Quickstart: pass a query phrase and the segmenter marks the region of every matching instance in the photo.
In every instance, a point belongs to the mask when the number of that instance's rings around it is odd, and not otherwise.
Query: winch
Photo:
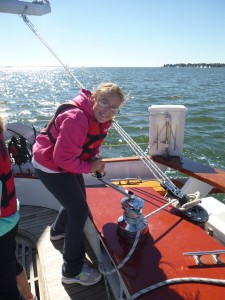
[[[118,218],[118,231],[119,235],[131,242],[133,242],[136,236],[138,231],[140,230],[140,233],[139,242],[143,241],[149,231],[148,230],[148,224],[147,220],[142,214],[142,210],[144,206],[144,202],[142,198],[136,196],[132,193],[128,191],[129,196],[122,199],[121,202],[122,209],[124,210],[123,215]]]
[[[122,198],[121,202],[121,206],[124,211],[122,215],[118,219],[118,228],[117,232],[123,239],[130,243],[133,243],[138,232],[140,231],[139,243],[143,242],[149,233],[148,224],[147,219],[143,216],[142,212],[144,205],[144,200],[136,195],[132,192],[124,189],[112,183],[112,182],[102,178],[103,175],[96,171],[96,175],[99,180],[126,196],[126,197]]]

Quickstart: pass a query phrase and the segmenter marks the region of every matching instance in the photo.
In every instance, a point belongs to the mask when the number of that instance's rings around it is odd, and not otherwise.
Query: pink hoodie
[[[55,146],[49,139],[48,135],[40,134],[37,136],[36,141],[33,147],[33,155],[36,162],[53,171],[59,172],[59,168],[63,169],[63,172],[80,173],[90,173],[91,167],[91,162],[82,160],[78,158],[82,151],[82,147],[86,139],[88,130],[88,118],[92,118],[97,122],[94,116],[91,103],[89,99],[91,92],[82,88],[79,95],[75,98],[73,100],[80,109],[75,107],[75,108],[64,111],[58,115],[55,122],[58,133],[52,125],[51,133],[56,140]],[[92,156],[94,157],[99,154],[99,147]],[[84,113],[85,110],[86,115]]]

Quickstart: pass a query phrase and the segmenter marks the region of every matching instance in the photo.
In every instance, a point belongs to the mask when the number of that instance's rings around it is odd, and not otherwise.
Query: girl
[[[121,89],[115,83],[101,83],[93,93],[86,89],[82,89],[77,97],[70,102],[60,105],[55,114],[46,127],[36,138],[36,142],[33,147],[33,165],[38,176],[46,187],[62,205],[57,217],[51,228],[50,239],[54,241],[65,237],[63,253],[62,282],[66,284],[77,283],[84,285],[91,285],[96,283],[101,279],[101,275],[98,270],[86,266],[83,261],[85,256],[85,252],[83,240],[83,230],[88,214],[88,206],[86,200],[85,186],[82,173],[95,173],[96,171],[103,173],[105,169],[105,165],[99,156],[100,147],[103,141],[106,136],[112,120],[118,112],[125,99],[125,97]]]
[[[27,278],[24,268],[17,259],[15,254],[16,246],[16,235],[18,230],[19,212],[19,203],[16,198],[14,179],[11,169],[11,164],[9,154],[3,136],[4,129],[5,129],[3,120],[0,115],[0,299],[3,300],[33,300],[38,299],[32,295]]]

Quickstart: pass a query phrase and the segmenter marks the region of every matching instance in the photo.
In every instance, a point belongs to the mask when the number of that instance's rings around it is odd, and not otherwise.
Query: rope
[[[122,143],[118,144],[103,144],[104,147],[119,147],[130,146],[126,143]],[[138,143],[138,145],[148,145],[148,143]]]
[[[110,300],[111,300],[111,296],[108,282],[106,275],[103,275],[104,279],[105,288],[106,288],[107,299]]]
[[[21,16],[22,18],[25,23],[38,38],[47,48],[60,63],[63,67],[75,81],[78,85],[80,88],[84,88],[84,87],[81,83],[71,72],[61,60],[51,48],[47,43],[37,32],[37,30],[35,30],[34,26],[27,17],[28,16],[22,15]]]
[[[188,197],[188,202],[183,204],[182,206],[179,202],[177,205],[177,209],[181,211],[182,212],[184,212],[189,209],[199,204],[200,202],[201,204],[200,194],[201,193],[197,192],[193,194],[189,194],[187,195]]]
[[[99,263],[99,270],[102,275],[103,273],[108,299],[110,299],[110,295],[108,289],[108,285],[106,277],[107,275],[111,275],[116,272],[123,267],[128,260],[129,260],[137,246],[140,235],[141,230],[138,230],[134,241],[132,246],[126,257],[123,260],[118,266],[116,266],[110,270],[105,270],[104,264],[101,260]],[[153,215],[157,213],[173,203],[177,201],[177,199],[173,199],[168,203],[152,212],[144,217],[144,218],[148,218]],[[146,289],[141,291],[135,294],[138,298],[141,294],[148,292],[149,290],[148,291],[149,288]],[[134,299],[136,298],[132,298],[130,299]]]
[[[129,298],[129,300],[133,300],[138,298],[140,296],[150,291],[153,291],[160,288],[164,286],[175,284],[182,284],[191,282],[214,285],[225,285],[225,280],[215,279],[207,278],[189,277],[185,277],[183,278],[177,278],[171,279],[157,283],[136,293]]]
[[[173,203],[177,201],[177,199],[174,199],[172,200],[168,203],[159,208],[145,216],[145,218],[148,218],[153,215],[157,213]]]
[[[106,275],[110,275],[116,272],[124,266],[124,265],[129,259],[133,253],[137,245],[139,238],[141,230],[138,230],[136,235],[135,238],[135,239],[131,248],[127,255],[121,263],[117,266],[116,266],[110,270],[105,271],[104,264],[103,262],[99,262],[99,270],[101,274]]]
[[[188,202],[182,205],[179,202],[176,207],[179,211],[184,212],[189,209],[195,206],[201,202],[201,199],[199,198],[200,194],[201,193],[197,192],[194,194],[188,194],[187,196],[189,200],[188,201]],[[153,215],[162,210],[168,206],[178,201],[178,199],[173,199],[168,201],[170,202],[152,212],[145,216],[145,218],[147,218]]]

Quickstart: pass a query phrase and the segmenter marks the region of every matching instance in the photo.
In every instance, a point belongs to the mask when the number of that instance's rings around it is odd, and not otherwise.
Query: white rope
[[[22,15],[21,16],[22,18],[25,23],[39,39],[47,48],[60,63],[63,67],[75,81],[78,85],[80,88],[84,88],[84,87],[81,83],[71,72],[61,60],[51,48],[43,38],[38,34],[33,25],[27,17],[28,16]]]
[[[225,285],[225,280],[219,279],[206,278],[190,277],[186,277],[182,278],[179,278],[169,279],[155,284],[150,286],[147,288],[141,290],[130,297],[129,300],[133,300],[138,298],[140,296],[150,291],[153,291],[164,286],[175,284],[181,284],[193,282],[197,283],[201,283],[213,285]]]
[[[106,289],[107,299],[110,300],[111,300],[111,296],[108,282],[107,277],[104,275],[103,274],[105,287]]]
[[[173,203],[179,200],[175,199],[174,199],[172,200],[168,203],[159,208],[145,216],[145,218],[148,218],[153,215],[157,213]]]
[[[197,191],[197,192],[193,194],[189,194],[187,195],[188,197],[188,202],[182,205],[179,202],[176,207],[176,208],[182,212],[184,212],[189,209],[199,204],[200,202],[201,204],[200,192]]]
[[[135,238],[135,239],[131,248],[127,255],[121,263],[117,266],[111,269],[106,271],[104,267],[104,263],[103,262],[99,262],[99,270],[101,274],[106,275],[110,275],[116,272],[124,266],[124,265],[129,259],[133,253],[137,245],[139,238],[141,230],[138,230],[136,235]]]

